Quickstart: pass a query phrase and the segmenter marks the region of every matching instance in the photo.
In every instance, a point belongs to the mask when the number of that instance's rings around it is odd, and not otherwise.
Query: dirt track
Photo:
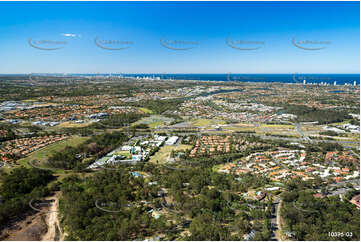
[[[63,240],[63,236],[61,231],[59,222],[58,218],[59,214],[59,198],[60,194],[58,191],[54,196],[46,198],[49,199],[53,199],[54,201],[49,208],[49,212],[48,212],[46,217],[47,231],[42,237],[41,241],[48,241]]]
[[[282,231],[281,216],[280,212],[282,204],[282,200],[281,199],[278,207],[277,210],[277,223],[278,231],[276,232],[276,236],[277,240],[281,241],[283,240],[282,235]]]

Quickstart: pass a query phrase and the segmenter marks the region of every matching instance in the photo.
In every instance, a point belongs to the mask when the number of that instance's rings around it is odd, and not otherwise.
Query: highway
[[[359,158],[360,158],[360,154],[355,153],[352,149],[349,149],[349,151]]]
[[[203,134],[206,135],[212,134],[217,135],[239,135],[241,136],[246,134],[238,133],[224,132],[210,133],[209,131],[189,132],[179,132],[179,130],[167,129],[158,129],[160,128],[152,130],[152,132],[156,131],[161,132],[177,132],[178,136],[197,135]],[[256,136],[261,138],[263,139],[280,140],[296,142],[304,142],[306,138],[288,138],[286,137],[268,136],[260,134],[252,133],[250,135]],[[349,144],[359,144],[358,142],[352,141],[346,141],[326,140],[312,140],[306,136],[313,143],[337,143],[345,147],[346,148],[353,148],[350,146],[347,145]],[[135,133],[136,135],[140,135],[149,134],[150,132],[151,131],[145,132],[147,131],[136,131]]]
[[[299,123],[295,123],[294,125],[295,125],[297,131],[307,142],[311,143],[313,142],[309,137],[304,134]]]

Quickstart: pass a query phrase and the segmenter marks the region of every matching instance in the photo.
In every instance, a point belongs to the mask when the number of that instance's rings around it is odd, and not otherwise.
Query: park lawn
[[[145,113],[152,114],[153,114],[153,111],[147,108],[141,107],[143,108],[138,108]]]
[[[38,150],[33,152],[28,156],[24,158],[19,160],[19,162],[27,167],[31,166],[27,163],[31,160],[35,160],[39,161],[40,164],[44,164],[47,160],[48,157],[55,152],[60,151],[66,147],[67,146],[76,146],[84,142],[89,138],[87,137],[83,137],[77,136],[75,135],[65,140],[54,143]]]

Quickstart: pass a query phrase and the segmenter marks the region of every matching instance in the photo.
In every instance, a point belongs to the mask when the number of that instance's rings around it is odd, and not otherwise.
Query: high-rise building
[[[335,80],[334,82],[334,86],[338,85],[337,84]]]
[[[306,84],[306,80],[303,80],[303,84],[305,85]]]

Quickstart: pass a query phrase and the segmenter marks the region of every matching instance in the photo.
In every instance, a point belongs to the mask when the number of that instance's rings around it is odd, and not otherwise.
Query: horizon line
[[[191,75],[196,74],[238,74],[263,75],[267,75],[286,74],[336,74],[345,74],[360,75],[360,73],[316,73],[298,72],[278,73],[241,73],[231,72],[211,73],[162,73],[158,72],[148,73],[140,73],[142,72],[137,73],[133,72],[134,73],[128,72],[130,73],[108,72],[99,72],[95,73],[89,72],[69,73],[63,72],[52,72],[54,73],[48,72],[39,72],[35,73],[0,73],[0,75],[21,75],[42,74],[60,74],[64,75],[69,74],[92,74],[96,75],[107,74],[118,74],[116,75],[136,74],[141,75],[139,74],[148,75],[155,74],[159,75],[163,75],[176,74],[176,75],[183,74]]]

